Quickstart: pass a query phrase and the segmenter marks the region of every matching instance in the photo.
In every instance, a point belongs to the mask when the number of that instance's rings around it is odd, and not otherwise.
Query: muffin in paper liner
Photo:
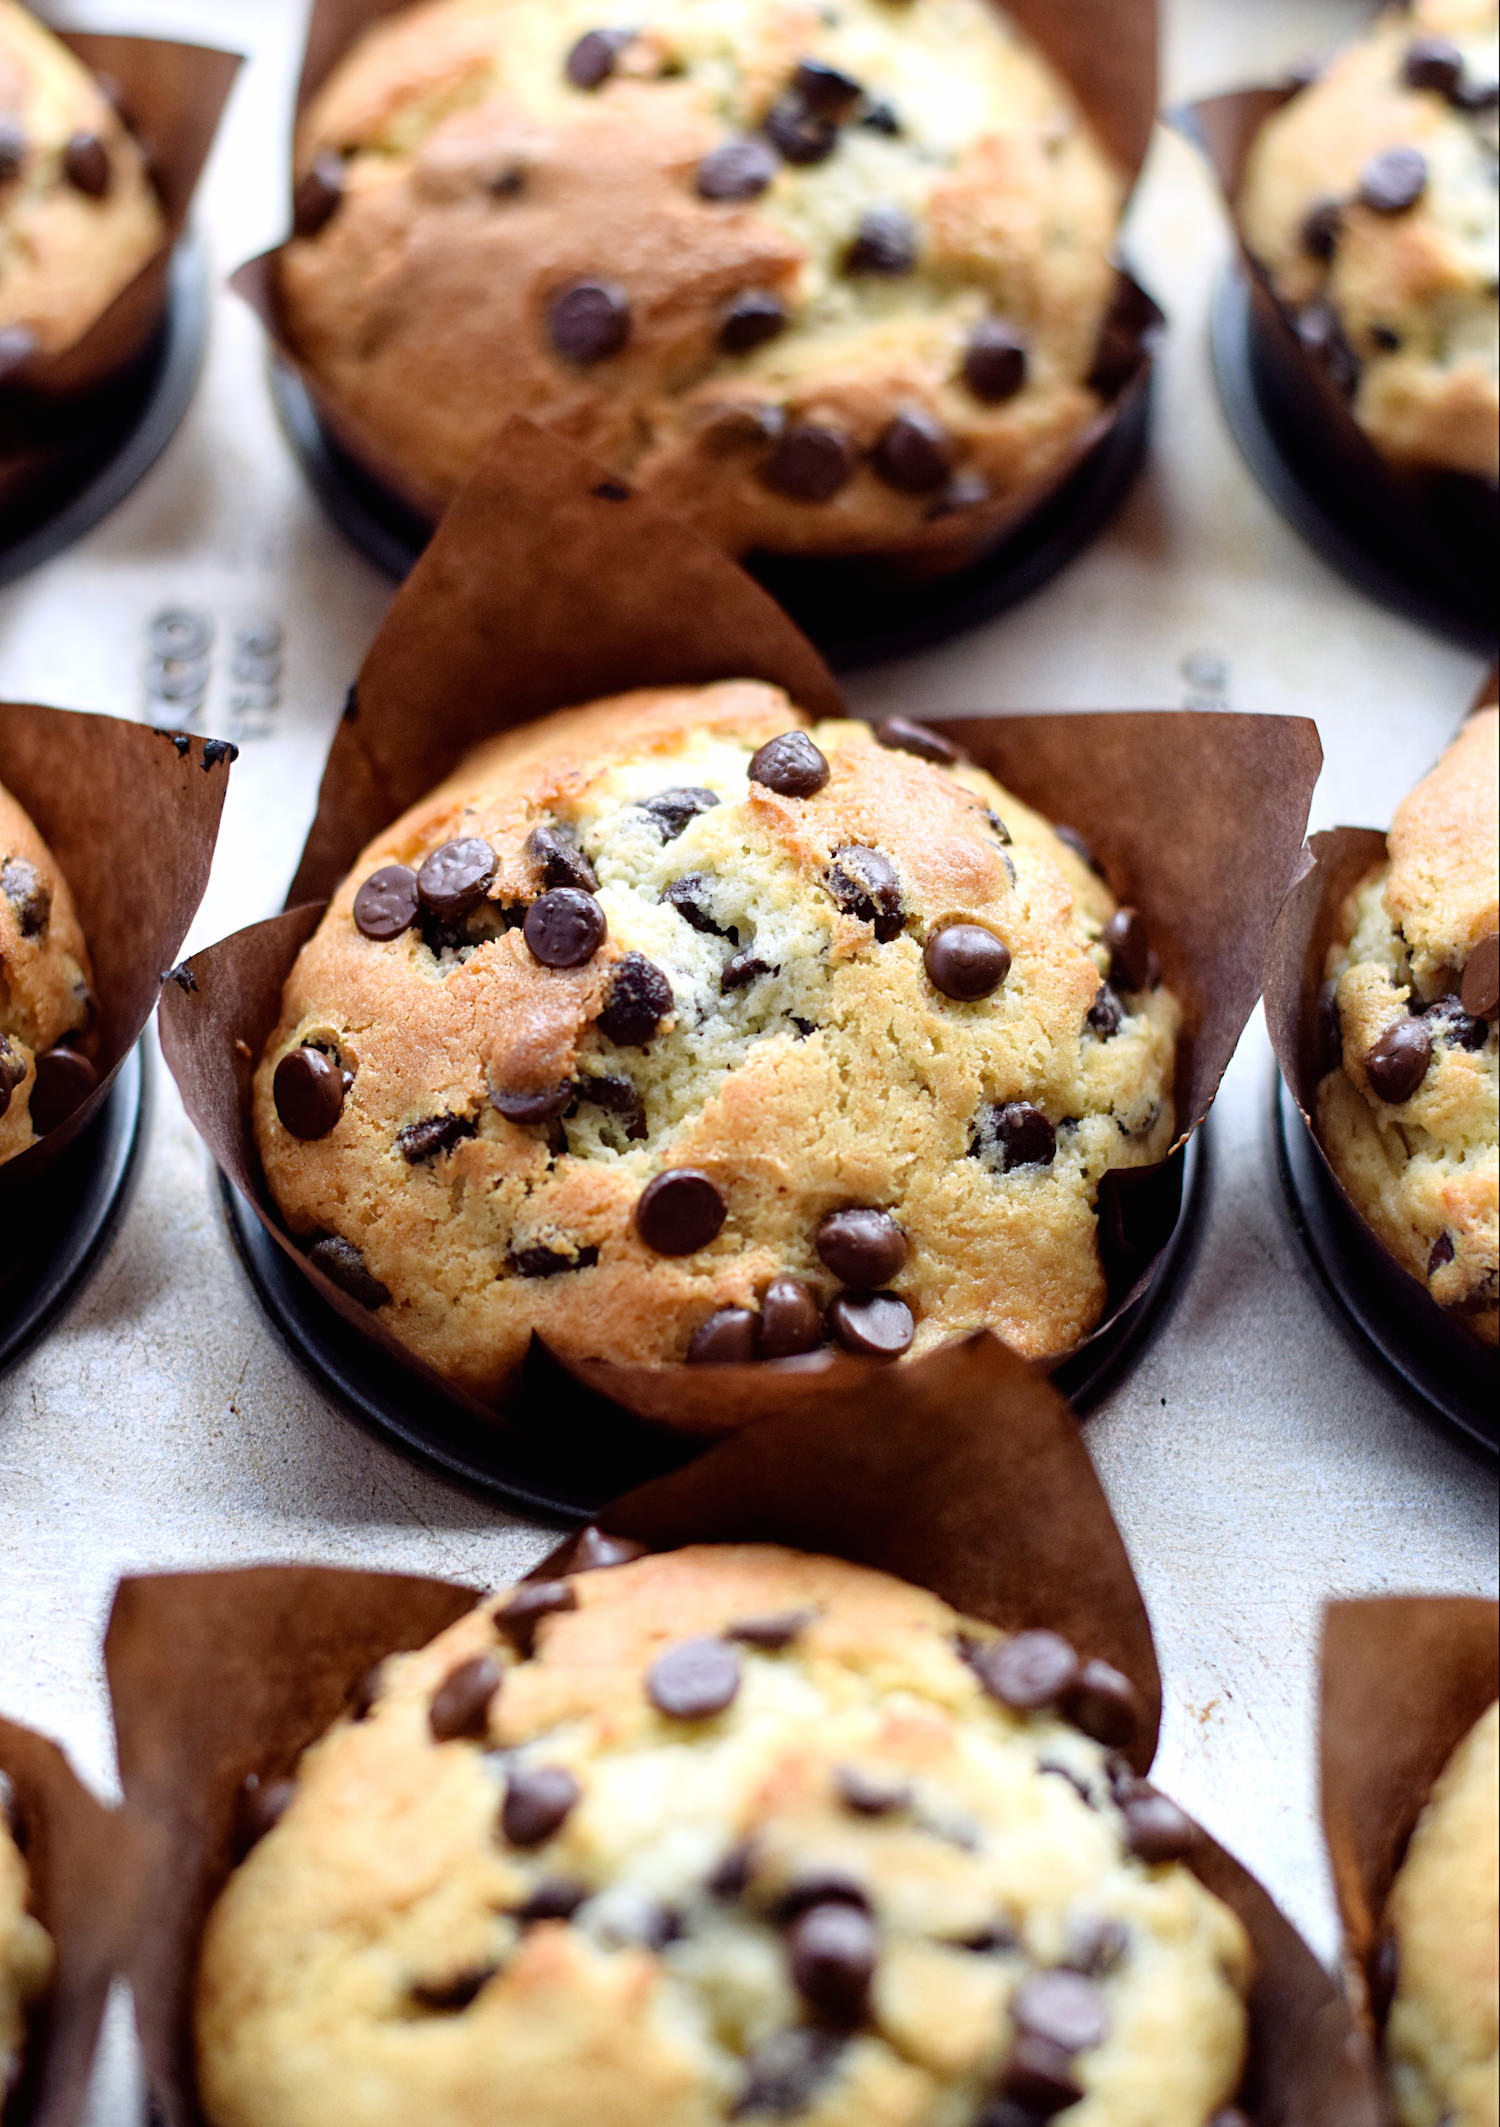
[[[51,1979],[27,2016],[20,2080],[9,2100],[0,2085],[0,2109],[7,2127],[72,2127],[81,2116],[108,1989],[121,1964],[139,1887],[140,1849],[130,1828],[85,1789],[58,1746],[30,1729],[0,1717],[0,1772],[9,1788],[16,1835],[29,1881],[31,1910],[44,1927],[53,1946]]]
[[[279,1014],[281,984],[321,912],[308,898],[327,894],[373,835],[435,784],[475,742],[554,707],[634,687],[748,676],[778,683],[812,716],[839,712],[835,687],[813,651],[772,603],[717,550],[617,488],[568,447],[521,422],[510,426],[400,593],[365,663],[332,748],[289,911],[193,958],[190,985],[163,992],[161,1038],[191,1116],[226,1174],[333,1306],[399,1357],[402,1348],[298,1251],[273,1212],[249,1132],[249,1075]],[[1118,894],[1142,910],[1184,1017],[1176,1090],[1178,1146],[1201,1122],[1257,995],[1266,936],[1299,847],[1321,753],[1312,724],[1297,719],[1175,713],[949,719],[939,727],[1037,811],[1067,821],[1086,838]],[[816,1396],[821,1380],[865,1365],[827,1357],[715,1369],[711,1390],[695,1368],[570,1368],[638,1415],[713,1431]],[[1110,1299],[1096,1335],[1138,1296],[1180,1210],[1180,1159],[1105,1178],[1100,1219]]]
[[[963,493],[960,507],[943,507],[905,533],[784,553],[770,541],[779,568],[800,567],[816,600],[819,565],[847,564],[851,559],[918,579],[959,569],[979,558],[1038,512],[1118,425],[1138,410],[1148,388],[1153,343],[1164,321],[1154,302],[1121,267],[1101,326],[1090,380],[1102,403],[1040,477],[1032,477],[983,501]],[[1154,124],[1157,74],[1156,0],[1077,0],[1063,11],[1032,0],[1014,0],[1004,11],[1070,89],[1108,158],[1118,166],[1128,194],[1138,176]],[[300,376],[320,421],[342,452],[419,522],[440,518],[447,498],[425,490],[397,467],[369,425],[340,400],[300,355],[285,314],[280,285],[281,247],[245,264],[231,283],[261,316],[279,358]],[[295,110],[299,119],[360,34],[399,10],[392,0],[314,0]]]
[[[982,1335],[847,1394],[831,1388],[816,1413],[772,1419],[720,1444],[688,1469],[627,1496],[600,1518],[611,1536],[658,1551],[696,1543],[771,1543],[848,1559],[928,1588],[961,1613],[1007,1630],[1046,1626],[1131,1679],[1142,1709],[1128,1760],[1142,1774],[1153,1756],[1161,1695],[1148,1622],[1123,1545],[1065,1403],[995,1340]],[[290,1776],[300,1754],[347,1706],[356,1683],[385,1653],[421,1646],[475,1603],[478,1591],[445,1583],[308,1567],[270,1567],[126,1581],[118,1593],[106,1650],[127,1808],[152,1856],[130,1973],[154,2097],[169,2127],[200,2127],[190,2033],[196,1951],[209,1910],[235,1862],[237,1804],[248,1775],[263,1783]],[[1379,2127],[1367,2054],[1334,1987],[1265,1893],[1207,1834],[1195,1834],[1188,1864],[1238,1915],[1252,1939],[1256,1975],[1249,2001],[1250,2066],[1239,2102],[1257,2127]],[[548,1578],[609,1558],[596,1530],[535,1569]]]

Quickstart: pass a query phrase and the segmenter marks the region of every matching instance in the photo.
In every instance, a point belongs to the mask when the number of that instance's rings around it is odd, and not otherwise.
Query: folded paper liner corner
[[[157,1001],[162,975],[175,960],[207,886],[233,747],[112,717],[32,704],[0,703],[0,782],[28,813],[69,883],[92,962],[99,1034],[97,1087],[63,1123],[0,1168],[0,1195],[30,1181],[82,1131],[106,1099],[115,1074],[143,1031]]]
[[[901,1379],[887,1372],[855,1398],[827,1398],[813,1414],[773,1417],[719,1443],[688,1468],[627,1495],[600,1515],[603,1528],[662,1550],[692,1543],[767,1541],[844,1558],[929,1588],[957,1610],[1009,1630],[1046,1624],[1130,1676],[1145,1714],[1131,1761],[1144,1772],[1153,1758],[1162,1696],[1148,1618],[1119,1532],[1067,1405],[1045,1380],[985,1333],[938,1353]],[[283,1776],[345,1707],[352,1682],[385,1654],[422,1645],[478,1600],[479,1591],[442,1582],[303,1565],[127,1580],[118,1592],[105,1650],[127,1806],[153,1859],[130,1972],[153,2093],[167,2127],[202,2127],[191,2062],[191,2003],[197,1948],[208,1912],[230,1870],[235,1798],[245,1775]],[[1256,1959],[1247,2104],[1258,2127],[1381,2127],[1367,2054],[1330,1979],[1260,1886],[1204,1833],[1189,1863],[1248,1927]],[[557,1557],[537,1570],[565,1570]]]

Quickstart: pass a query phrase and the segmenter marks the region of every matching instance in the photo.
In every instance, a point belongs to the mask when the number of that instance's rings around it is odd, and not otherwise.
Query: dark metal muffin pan
[[[1106,525],[1124,501],[1145,457],[1151,422],[1151,392],[1143,390],[1061,489],[979,561],[946,576],[915,581],[867,562],[752,555],[746,565],[836,669],[848,670],[921,650],[994,617],[1040,588],[1076,557]],[[369,559],[398,580],[407,574],[430,537],[431,526],[358,466],[327,432],[300,377],[274,357],[270,369],[272,395],[283,427],[312,487],[335,524]]]
[[[326,1303],[225,1178],[216,1180],[231,1242],[258,1299],[285,1341],[319,1385],[360,1422],[423,1464],[512,1507],[567,1523],[587,1519],[620,1492],[692,1459],[694,1442],[627,1416],[601,1398],[593,1397],[544,1359],[526,1399],[540,1415],[536,1421],[484,1421],[403,1368]],[[1145,1293],[1102,1334],[1056,1372],[1054,1379],[1080,1412],[1096,1401],[1154,1328],[1159,1327],[1188,1258],[1207,1189],[1210,1155],[1205,1124],[1177,1157],[1183,1169],[1182,1210]]]

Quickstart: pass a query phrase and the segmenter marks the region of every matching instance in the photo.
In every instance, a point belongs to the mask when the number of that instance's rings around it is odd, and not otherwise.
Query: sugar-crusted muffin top
[[[1401,2127],[1495,2127],[1500,2114],[1500,2023],[1497,1947],[1500,1923],[1500,1707],[1491,1706],[1454,1754],[1422,1815],[1391,1893],[1386,1919],[1395,1958],[1395,1991],[1386,2025],[1386,2055]]]
[[[39,1999],[52,1975],[53,1954],[49,1935],[28,1908],[30,1891],[26,1866],[12,1827],[12,1793],[7,1776],[0,1770],[0,2115],[22,2071],[28,2011]]]
[[[1496,142],[1500,34],[1494,0],[1417,0],[1411,8],[1394,8],[1266,123],[1251,152],[1239,205],[1247,243],[1298,320],[1302,337],[1352,402],[1353,412],[1378,449],[1401,466],[1445,468],[1493,482],[1500,471],[1500,320],[1495,261],[1500,242]]]
[[[89,957],[68,884],[27,814],[7,791],[0,787],[0,1163],[23,1151],[66,1117],[93,1088],[98,1075],[87,1053],[94,1010]]]
[[[553,716],[486,746],[364,852],[295,964],[255,1081],[255,1134],[272,1196],[317,1263],[426,1361],[478,1396],[499,1395],[537,1330],[564,1355],[658,1362],[789,1357],[826,1342],[891,1359],[988,1323],[1029,1356],[1059,1355],[1089,1332],[1105,1303],[1094,1203],[1105,1171],[1161,1159],[1171,1145],[1177,1010],[1139,918],[1045,822],[923,726],[809,722],[775,687],[729,683],[639,693]]]
[[[590,0],[430,0],[375,25],[355,44],[308,107],[298,132],[297,228],[280,266],[286,328],[335,408],[428,509],[446,502],[507,414],[526,413],[553,426],[732,550],[855,551],[973,535],[967,519],[1063,465],[1111,385],[1100,333],[1117,284],[1110,254],[1124,189],[1066,87],[990,0],[656,0],[616,24]]]
[[[0,383],[32,357],[62,354],[79,340],[163,242],[166,226],[139,148],[89,72],[16,0],[0,0]]]
[[[389,1658],[360,1688],[354,1712],[304,1755],[292,1784],[267,1777],[246,1798],[245,1837],[264,1831],[210,1914],[197,1977],[199,2091],[213,2127],[313,2127],[337,2112],[346,2127],[475,2127],[494,2116],[498,2076],[512,2127],[705,2127],[716,2121],[785,2119],[810,2127],[956,2127],[1067,2114],[1080,2127],[1204,2127],[1236,2094],[1244,2062],[1250,1953],[1240,1924],[1183,1865],[1194,1834],[1177,1809],[1112,1755],[1138,1714],[1129,1682],[1047,1631],[1002,1638],[884,1574],[767,1547],[698,1548],[521,1586],[464,1618],[419,1653]],[[587,1557],[622,1555],[592,1538]]]

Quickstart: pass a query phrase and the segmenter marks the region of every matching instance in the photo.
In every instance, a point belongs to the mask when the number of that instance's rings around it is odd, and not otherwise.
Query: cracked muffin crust
[[[988,0],[656,0],[615,20],[593,0],[427,0],[371,27],[332,73],[298,128],[295,232],[279,263],[283,328],[330,402],[430,514],[445,506],[505,417],[522,412],[551,426],[731,551],[869,553],[922,543],[972,541],[971,515],[1061,469],[1120,376],[1105,324],[1118,283],[1110,257],[1125,188],[1061,80]]]
[[[1433,1791],[1391,1892],[1386,1921],[1396,1977],[1385,2033],[1386,2056],[1402,2127],[1495,2127],[1500,2114],[1500,2064],[1497,2060],[1497,1932],[1500,1928],[1500,1776],[1500,1707],[1491,1706],[1455,1753]]]
[[[537,1331],[563,1356],[655,1363],[789,1357],[826,1343],[890,1359],[987,1323],[1028,1357],[1059,1356],[1091,1330],[1105,1303],[1095,1199],[1106,1170],[1158,1161],[1171,1148],[1177,1013],[1141,920],[1051,828],[925,726],[808,721],[776,687],[728,682],[638,693],[554,715],[489,743],[363,853],[294,966],[254,1084],[254,1131],[272,1197],[312,1258],[418,1356],[481,1400],[499,1397]]]
[[[1497,13],[1495,0],[1418,0],[1410,9],[1395,8],[1268,120],[1251,150],[1239,204],[1246,241],[1313,352],[1377,449],[1395,465],[1471,474],[1493,485],[1500,472],[1500,307],[1497,303]]]
[[[78,342],[164,241],[164,220],[140,150],[91,74],[17,0],[0,0],[0,383],[34,356],[61,355]]]
[[[1189,1820],[1115,1756],[1138,1716],[1129,1680],[1045,1630],[1003,1640],[924,1592],[862,1568],[769,1547],[697,1547],[520,1587],[480,1606],[419,1652],[390,1658],[362,1685],[354,1711],[304,1754],[293,1781],[269,1781],[245,1795],[244,1837],[262,1834],[219,1898],[203,1939],[195,2001],[199,2089],[212,2127],[395,2126],[418,2117],[434,2127],[704,2127],[737,2119],[841,2127],[1126,2127],[1230,2127],[1245,2054],[1250,1950],[1239,1921],[1183,1865],[1194,1836]],[[636,1550],[586,1532],[584,1557],[604,1565]]]
[[[1399,806],[1388,840],[1389,862],[1369,875],[1350,897],[1327,965],[1330,1049],[1343,1060],[1319,1084],[1316,1109],[1319,1137],[1347,1191],[1385,1244],[1443,1307],[1488,1344],[1498,1341],[1500,1270],[1497,1266],[1498,1137],[1497,955],[1500,949],[1496,878],[1500,855],[1496,784],[1500,713],[1491,707],[1473,716],[1441,761]]]
[[[52,1973],[52,1944],[42,1925],[28,1910],[29,1886],[25,1863],[14,1833],[10,1784],[5,1774],[0,1771],[0,2114],[22,2073],[28,2011],[44,1992]]]
[[[4,788],[0,786],[0,1164],[22,1152],[61,1121],[93,1090],[98,1075],[87,1051],[94,1011],[88,953],[68,885],[28,816]]]

